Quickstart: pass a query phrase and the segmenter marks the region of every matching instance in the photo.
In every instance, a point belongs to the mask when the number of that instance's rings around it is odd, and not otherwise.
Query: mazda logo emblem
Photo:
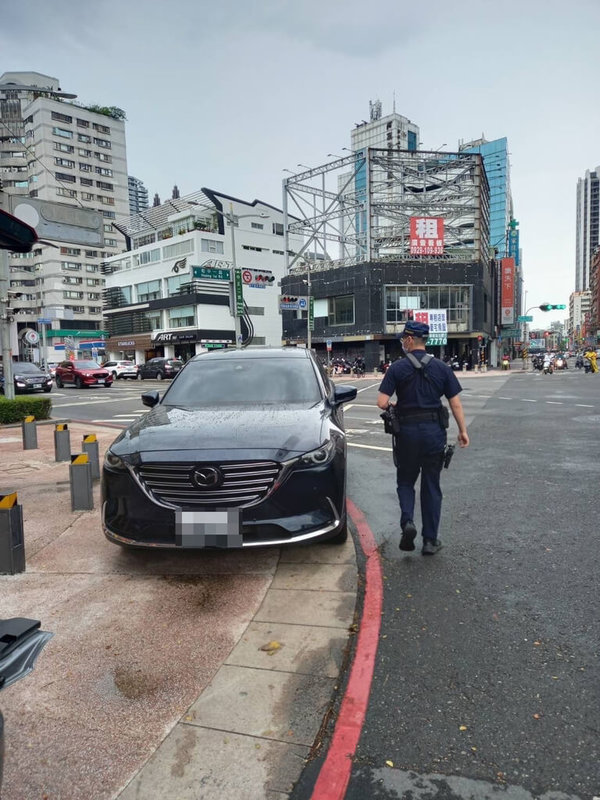
[[[203,467],[194,469],[192,477],[194,482],[199,489],[211,489],[220,486],[223,481],[223,475],[216,467]]]

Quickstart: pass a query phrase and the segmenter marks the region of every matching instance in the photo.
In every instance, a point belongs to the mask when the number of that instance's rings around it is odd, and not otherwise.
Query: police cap
[[[400,336],[402,337],[410,335],[419,338],[426,339],[429,334],[429,326],[424,323],[416,321],[407,321],[404,329]]]

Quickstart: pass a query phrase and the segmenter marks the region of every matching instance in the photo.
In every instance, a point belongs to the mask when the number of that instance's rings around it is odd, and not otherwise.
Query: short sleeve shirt
[[[423,369],[417,370],[408,358],[402,358],[395,361],[388,369],[379,387],[379,391],[390,396],[396,393],[398,409],[432,409],[439,408],[441,404],[440,397],[445,396],[448,400],[459,394],[462,388],[452,369],[440,360],[434,357]],[[426,355],[426,350],[416,350],[411,352],[419,361]],[[426,369],[426,377],[422,374]]]

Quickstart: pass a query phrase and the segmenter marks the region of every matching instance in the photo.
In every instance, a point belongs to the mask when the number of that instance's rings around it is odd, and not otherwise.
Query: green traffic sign
[[[234,272],[235,305],[235,316],[243,316],[244,312],[244,305],[243,288],[242,273],[241,269],[236,268]]]
[[[308,326],[309,330],[314,331],[314,299],[311,295],[309,298],[308,321]]]
[[[524,315],[526,316],[518,316],[517,321],[522,322],[532,322],[533,320],[533,316],[528,316]]]
[[[231,280],[231,271],[228,269],[214,268],[210,267],[194,266],[193,269],[193,277],[197,279],[209,279],[229,281]]]

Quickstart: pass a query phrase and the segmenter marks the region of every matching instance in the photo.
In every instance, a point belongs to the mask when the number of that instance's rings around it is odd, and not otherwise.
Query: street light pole
[[[310,264],[311,263],[307,262],[307,291],[308,295],[307,300],[308,309],[307,314],[307,348],[310,350],[312,346],[311,313],[311,273]]]
[[[233,265],[232,298],[232,302],[234,315],[235,337],[235,345],[236,349],[241,349],[241,319],[237,312],[235,293],[235,286],[237,265],[236,258],[235,233],[235,217],[233,213],[233,207],[231,202],[230,207],[229,215],[225,217],[230,223],[231,229],[232,261]]]
[[[0,336],[2,352],[2,359],[4,382],[4,394],[7,399],[14,399],[15,397],[12,367],[12,354],[10,344],[10,325],[8,312],[10,307],[9,295],[8,291],[9,283],[9,265],[8,252],[4,249],[0,249]]]

